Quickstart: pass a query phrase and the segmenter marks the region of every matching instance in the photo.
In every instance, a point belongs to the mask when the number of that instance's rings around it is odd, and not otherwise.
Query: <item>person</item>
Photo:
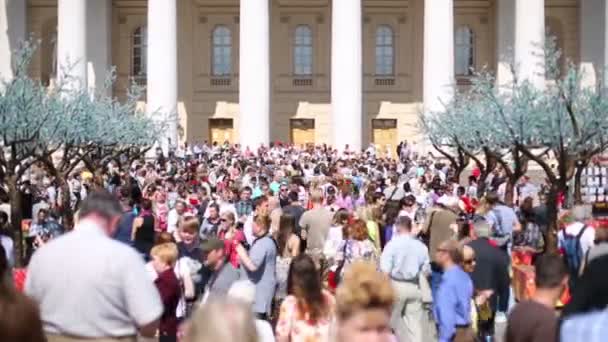
[[[227,259],[225,253],[225,246],[224,242],[217,238],[213,237],[201,243],[201,249],[203,257],[202,262],[202,268],[200,272],[202,276],[201,284],[204,289],[204,294],[203,301],[206,301],[212,295],[225,295],[233,284],[239,279],[239,274],[238,269],[233,266]]]
[[[322,254],[324,245],[332,220],[332,213],[323,207],[323,193],[321,189],[311,191],[310,200],[312,204],[312,209],[305,212],[300,219],[299,224],[302,230],[302,238],[306,244],[306,253],[312,256],[316,263],[320,267],[323,259]]]
[[[364,262],[355,262],[345,273],[342,282],[337,290],[336,297],[336,321],[335,342],[387,342],[394,341],[391,331],[390,322],[391,312],[395,299],[394,292],[388,277],[376,270],[376,265]]]
[[[241,189],[240,195],[240,200],[235,204],[235,208],[237,215],[238,220],[245,219],[245,218],[250,215],[253,210],[253,203],[251,199],[252,195],[252,190],[250,186],[246,186]]]
[[[153,205],[149,199],[142,199],[141,208],[142,209],[138,217],[134,219],[133,224],[132,232],[131,234],[133,245],[145,258],[148,258],[150,251],[154,244],[155,236],[155,218],[151,210]]]
[[[419,277],[425,277],[430,270],[428,248],[412,234],[412,220],[407,216],[401,216],[396,220],[397,235],[389,241],[381,255],[380,262],[380,270],[389,275],[393,287],[395,291],[396,299],[391,317],[391,325],[400,341],[423,342],[421,322],[423,318],[422,295],[419,283]]]
[[[472,342],[476,340],[471,326],[471,300],[473,297],[473,286],[472,281],[468,274],[464,272],[459,265],[462,261],[462,249],[459,243],[454,240],[449,240],[440,244],[437,249],[436,256],[436,260],[444,272],[434,301],[433,310],[438,329],[438,341],[441,342]]]
[[[114,236],[115,239],[124,243],[128,245],[132,245],[132,235],[133,221],[135,220],[136,216],[133,210],[133,202],[129,195],[130,191],[126,188],[122,188],[120,191],[120,203],[123,209],[120,221],[119,221],[117,230]]]
[[[255,286],[250,282],[246,280],[239,280],[231,286],[227,294],[228,298],[234,299],[242,301],[250,307],[253,305],[255,298]],[[260,342],[275,342],[275,338],[272,326],[268,321],[260,319],[255,319],[255,323],[258,340]]]
[[[236,268],[240,267],[239,266],[238,256],[236,252],[236,246],[246,241],[245,236],[242,230],[237,228],[236,223],[236,218],[232,212],[225,212],[221,214],[220,219],[218,238],[224,241],[225,247],[225,254],[232,265]]]
[[[595,229],[595,235],[594,244],[588,251],[585,256],[584,266],[588,264],[592,261],[597,258],[608,254],[608,224],[602,223],[597,227]]]
[[[282,214],[289,214],[294,220],[295,224],[294,229],[294,233],[301,237],[301,228],[299,225],[300,219],[303,214],[306,210],[303,207],[299,200],[299,194],[295,191],[290,191],[288,196],[290,203],[282,208]]]
[[[399,178],[395,175],[391,175],[387,180],[388,185],[383,192],[384,196],[388,202],[393,201],[399,202],[406,196],[405,192],[402,187],[398,185]]]
[[[64,228],[52,217],[47,209],[40,208],[37,213],[37,221],[31,225],[31,227],[28,233],[29,237],[34,239],[33,244],[35,249],[39,248],[50,240],[59,236],[64,233]]]
[[[343,232],[348,224],[349,216],[348,212],[344,209],[340,209],[334,214],[333,223],[329,230],[324,246],[323,251],[324,258],[328,261],[328,265],[332,265],[335,258],[337,254],[339,246],[341,245],[344,239],[344,236]]]
[[[168,232],[174,235],[176,241],[180,242],[179,235],[179,230],[178,230],[181,219],[185,212],[186,208],[186,204],[181,200],[175,200],[175,204],[173,208],[169,211],[167,221],[167,232]],[[169,206],[171,209],[171,201],[169,198]],[[174,194],[171,192],[169,192],[169,195]],[[174,195],[177,196],[177,194]]]
[[[458,216],[453,209],[458,204],[448,202],[446,198],[442,198],[428,213],[423,225],[422,236],[429,236],[429,253],[431,257],[431,276],[430,283],[434,299],[441,279],[442,270],[436,259],[438,246],[442,243],[453,238],[455,233],[453,227],[457,224]]]
[[[254,220],[252,229],[253,233],[256,238],[248,252],[242,245],[237,246],[237,251],[244,275],[256,285],[256,296],[253,308],[258,318],[267,319],[271,309],[271,305],[276,286],[276,269],[277,247],[275,242],[269,234],[270,222],[270,217],[263,215],[258,215]]]
[[[214,342],[218,341],[227,342],[265,342],[258,338],[254,316],[249,305],[240,300],[222,297],[217,297],[211,299],[195,311],[191,320],[186,329],[185,342]]]
[[[9,268],[11,268],[15,265],[14,254],[14,243],[9,226],[8,221],[8,215],[4,212],[0,210],[0,245],[2,246],[6,256]]]
[[[516,342],[523,341],[534,342],[557,341],[558,321],[555,310],[555,305],[565,289],[568,283],[568,271],[561,257],[547,254],[538,257],[535,263],[535,281],[536,289],[531,299],[521,302],[514,307],[509,316],[506,332],[506,342]]]
[[[289,214],[284,214],[281,216],[280,227],[276,237],[277,249],[276,274],[277,280],[277,290],[275,294],[275,300],[279,302],[283,300],[287,295],[287,283],[290,266],[292,259],[300,253],[300,239],[294,232],[295,228],[294,226],[295,222],[294,217]]]
[[[201,225],[200,230],[199,236],[201,240],[205,240],[211,237],[217,236],[219,227],[221,222],[220,215],[220,211],[219,206],[215,203],[213,203],[208,206],[208,217],[205,218]]]
[[[471,276],[476,294],[477,293],[492,291],[488,302],[489,306],[489,311],[479,323],[479,334],[483,340],[488,336],[494,336],[494,320],[498,309],[501,308],[504,312],[508,306],[510,281],[509,272],[509,260],[508,255],[501,250],[490,243],[491,228],[489,223],[482,217],[478,217],[473,220],[473,240],[467,244],[474,250],[476,264]]]
[[[562,251],[568,266],[570,286],[572,290],[575,286],[581,270],[585,256],[594,244],[595,238],[595,229],[587,226],[586,221],[588,217],[586,208],[581,205],[575,205],[571,211],[574,221],[558,232],[558,248]]]
[[[537,253],[542,252],[544,245],[544,238],[542,232],[540,220],[538,220],[538,216],[535,212],[533,206],[533,200],[530,196],[523,200],[517,213],[522,230],[518,232],[513,232],[513,247],[523,247],[531,250]]]
[[[253,229],[255,217],[260,216],[269,216],[269,201],[267,196],[263,195],[256,198],[254,202],[254,210],[252,214],[248,216],[246,220],[243,225],[243,231],[245,235],[246,239],[248,245],[251,246],[256,238]]]
[[[150,252],[152,265],[157,274],[157,276],[154,282],[160,294],[163,305],[163,312],[159,324],[159,342],[177,342],[177,337],[178,319],[176,314],[178,305],[181,298],[181,286],[174,270],[178,255],[177,246],[173,243],[163,243],[153,247]]]
[[[368,233],[366,223],[361,220],[355,220],[348,226],[348,233],[344,240],[338,248],[338,252],[336,256],[336,263],[339,265],[336,271],[339,278],[342,276],[349,265],[357,261],[366,261],[376,263],[378,258],[377,251],[373,243],[368,237]]]
[[[562,311],[562,318],[567,319],[573,316],[584,314],[599,310],[604,310],[608,305],[608,277],[605,275],[608,268],[608,256],[599,256],[590,262],[585,269],[584,272],[578,280],[575,288],[570,290],[571,296],[570,300],[565,306]]]
[[[150,338],[155,335],[163,308],[158,292],[146,272],[143,260],[135,250],[111,238],[115,231],[123,209],[113,196],[106,192],[92,192],[81,204],[79,212],[79,221],[74,230],[48,243],[35,253],[29,265],[25,289],[26,294],[39,303],[45,332],[49,342],[60,342],[69,337],[71,341],[83,341],[96,338],[119,339],[126,341],[135,341],[135,334]],[[74,312],[78,312],[79,320],[74,320]]]
[[[493,192],[486,194],[486,201],[489,207],[489,210],[485,216],[485,218],[490,225],[492,232],[492,240],[502,249],[506,252],[510,250],[512,242],[512,236],[513,232],[521,231],[521,226],[514,210],[500,201],[499,195]]]
[[[335,302],[333,297],[328,291],[323,289],[320,275],[312,258],[303,254],[294,258],[289,269],[288,284],[288,290],[289,294],[281,304],[280,313],[276,327],[277,342],[303,342],[312,341],[321,342],[330,341],[330,324],[334,316]]]

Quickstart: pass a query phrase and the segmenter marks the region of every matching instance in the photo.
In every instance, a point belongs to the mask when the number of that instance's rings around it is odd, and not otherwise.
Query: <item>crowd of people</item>
[[[0,341],[133,341],[138,338],[166,341],[277,341],[281,342],[344,341],[493,341],[496,337],[510,341],[571,341],[600,341],[606,328],[608,293],[601,271],[608,258],[608,228],[588,226],[589,213],[583,206],[572,209],[572,219],[557,236],[563,257],[545,252],[550,226],[541,190],[524,176],[515,189],[515,207],[504,204],[506,176],[498,167],[481,187],[476,169],[464,182],[455,178],[450,166],[429,154],[417,153],[415,145],[401,142],[393,159],[380,154],[372,145],[361,153],[322,146],[295,147],[278,143],[254,151],[225,144],[186,147],[188,153],[160,154],[153,160],[139,160],[128,166],[110,162],[100,176],[76,170],[68,181],[70,193],[64,195],[43,165],[35,165],[22,184],[24,218],[32,218],[27,235],[27,270],[23,294],[11,285],[10,272],[15,263],[12,235],[2,234],[0,266]],[[536,290],[533,297],[515,305],[510,270],[513,250],[524,250],[534,254]],[[71,208],[75,211],[75,227],[62,226],[62,196],[69,196]],[[567,286],[573,297],[558,320],[554,306]],[[8,228],[10,217],[5,200],[0,206],[0,228]],[[507,323],[506,336],[497,336],[496,324]]]

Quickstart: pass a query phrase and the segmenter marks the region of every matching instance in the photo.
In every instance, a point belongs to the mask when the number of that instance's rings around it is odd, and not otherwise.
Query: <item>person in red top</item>
[[[475,207],[473,203],[466,193],[466,189],[462,186],[457,187],[457,195],[459,199],[459,206],[462,210],[468,214],[473,214],[475,211]]]
[[[220,217],[220,222],[218,236],[224,243],[225,247],[225,254],[232,265],[237,269],[239,265],[238,255],[236,252],[236,247],[244,241],[245,241],[245,236],[242,230],[238,229],[236,226],[235,215],[231,212],[223,212]]]
[[[159,342],[177,342],[178,320],[176,316],[176,311],[181,295],[181,287],[175,273],[174,268],[178,255],[178,251],[177,246],[173,243],[163,243],[152,248],[151,253],[152,265],[158,276],[154,282],[160,294],[164,309],[159,321]]]

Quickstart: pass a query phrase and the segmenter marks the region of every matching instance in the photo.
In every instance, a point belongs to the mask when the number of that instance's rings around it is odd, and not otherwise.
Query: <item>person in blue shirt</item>
[[[471,326],[471,299],[473,295],[473,284],[469,275],[463,271],[459,265],[462,260],[462,247],[456,240],[449,240],[440,244],[436,254],[436,260],[444,271],[435,300],[433,310],[438,329],[438,342],[449,342],[453,341],[464,342],[474,342],[475,336]]]
[[[406,216],[397,217],[395,224],[398,232],[386,245],[381,256],[380,265],[381,271],[390,277],[396,297],[391,319],[391,325],[400,341],[423,342],[421,323],[423,319],[423,312],[422,294],[419,284],[419,278],[424,277],[430,273],[430,260],[427,247],[412,234],[412,220]]]

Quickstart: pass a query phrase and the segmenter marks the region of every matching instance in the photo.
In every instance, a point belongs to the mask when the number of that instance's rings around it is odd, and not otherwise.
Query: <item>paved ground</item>
[[[435,335],[435,329],[431,327],[434,323],[431,317],[425,319],[424,326],[424,342],[436,342],[437,338]],[[501,324],[496,324],[495,329],[495,338],[493,342],[503,342],[506,330],[506,322]]]

